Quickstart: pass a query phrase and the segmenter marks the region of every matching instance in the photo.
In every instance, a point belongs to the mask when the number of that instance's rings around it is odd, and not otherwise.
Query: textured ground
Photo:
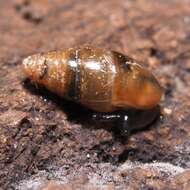
[[[41,189],[45,190],[86,189],[165,189],[186,190],[190,189],[190,45],[190,0],[111,0],[107,1],[95,0],[56,0],[52,1],[44,0],[0,0],[0,189],[9,189],[32,190]],[[67,103],[47,92],[37,89],[28,82],[24,82],[20,69],[22,59],[26,56],[38,52],[84,44],[91,44],[101,47],[105,47],[120,51],[145,62],[156,75],[162,85],[165,89],[165,93],[161,103],[164,112],[160,119],[146,130],[132,134],[128,141],[121,140],[120,136],[109,129],[111,124],[99,124],[88,119],[80,107]]]

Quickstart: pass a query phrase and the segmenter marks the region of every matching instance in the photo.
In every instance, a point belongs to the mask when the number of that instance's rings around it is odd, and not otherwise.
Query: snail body
[[[118,110],[123,110],[131,108],[144,110],[153,108],[159,103],[162,93],[162,89],[158,82],[151,72],[149,71],[132,58],[117,52],[88,46],[85,47],[64,49],[59,51],[54,51],[36,54],[28,57],[23,60],[23,69],[26,74],[33,82],[44,86],[49,90],[64,98],[78,103],[92,110],[100,112],[112,112]]]

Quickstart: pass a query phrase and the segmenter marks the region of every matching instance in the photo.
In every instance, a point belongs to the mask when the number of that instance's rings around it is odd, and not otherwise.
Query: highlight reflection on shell
[[[74,101],[93,110],[101,112],[111,112],[115,110],[131,108],[144,109],[149,109],[155,106],[159,103],[162,93],[162,89],[153,74],[139,64],[131,58],[120,53],[103,49],[87,46],[85,47],[64,49],[60,51],[53,51],[46,53],[41,53],[30,56],[23,60],[23,69],[27,76],[34,82],[44,86],[51,91],[66,99]]]

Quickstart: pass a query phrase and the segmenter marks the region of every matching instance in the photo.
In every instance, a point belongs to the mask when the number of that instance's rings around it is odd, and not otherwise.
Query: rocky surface
[[[6,1],[0,0],[0,117],[0,189],[39,190],[88,189],[166,189],[190,189],[190,77],[190,0],[160,0],[156,1],[152,0],[112,0],[106,1],[96,0],[56,0],[52,1],[44,0],[33,1],[27,0],[14,0]],[[123,139],[111,128],[112,124],[101,124],[97,122],[93,122],[86,116],[87,112],[79,106],[66,102],[42,89],[38,89],[25,80],[21,70],[21,63],[23,58],[33,53],[74,46],[83,44],[90,44],[120,51],[146,63],[150,70],[154,72],[166,91],[161,102],[162,114],[158,120],[145,130],[133,133],[127,141]]]

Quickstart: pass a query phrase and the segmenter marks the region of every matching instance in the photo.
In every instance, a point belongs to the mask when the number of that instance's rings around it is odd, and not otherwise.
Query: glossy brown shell
[[[51,91],[66,99],[74,101],[83,105],[93,110],[101,112],[109,112],[120,109],[134,108],[141,109],[148,109],[157,105],[161,98],[162,90],[158,82],[151,72],[144,68],[131,58],[120,53],[113,51],[91,47],[88,47],[64,49],[60,51],[53,51],[46,53],[40,53],[27,57],[23,62],[23,69],[27,76],[34,82],[44,86]]]

